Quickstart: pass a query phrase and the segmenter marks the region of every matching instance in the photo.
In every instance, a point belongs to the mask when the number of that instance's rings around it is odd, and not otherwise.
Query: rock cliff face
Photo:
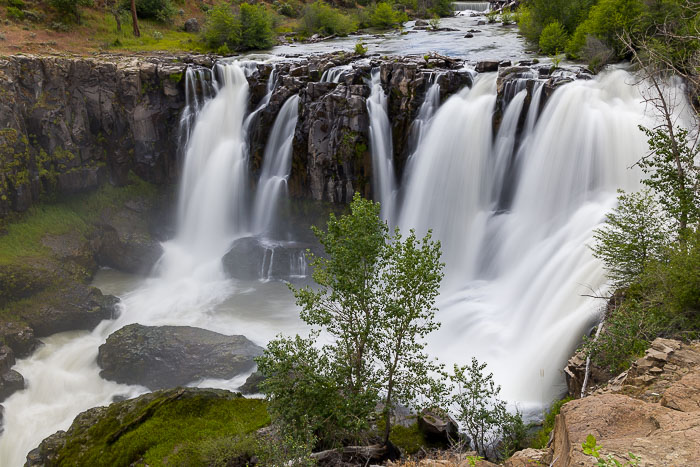
[[[0,216],[12,211],[24,211],[44,193],[69,193],[94,188],[109,178],[114,184],[125,184],[130,170],[147,180],[158,183],[175,180],[179,116],[184,104],[184,71],[188,64],[173,59],[102,56],[95,58],[78,58],[13,56],[0,60],[0,79],[3,85],[0,95]],[[197,57],[198,64],[211,64],[205,57]]]
[[[186,71],[188,67],[212,67],[215,57],[193,55],[136,57],[100,55],[89,58],[13,56],[0,59],[0,78],[4,85],[0,93],[0,217],[14,211],[24,211],[44,195],[71,193],[94,188],[107,180],[117,185],[126,184],[130,170],[152,183],[165,184],[177,181],[181,151],[180,118],[186,103]],[[269,104],[256,114],[249,136],[251,173],[257,174],[271,126],[282,104],[292,95],[300,94],[299,120],[296,130],[289,190],[293,197],[344,203],[350,200],[354,190],[371,197],[372,168],[369,147],[368,85],[372,69],[379,68],[382,86],[388,97],[388,111],[393,136],[395,165],[400,175],[412,148],[410,140],[411,127],[431,83],[439,83],[441,101],[472,83],[473,72],[466,71],[461,61],[439,58],[428,59],[397,57],[370,59],[340,54],[288,59],[247,68],[250,91],[249,109],[255,109],[265,94],[272,73],[275,85]],[[546,77],[541,70],[515,66],[499,80],[499,110],[493,120],[499,124],[499,113],[511,97],[513,86],[502,84],[519,79],[531,93],[534,81]],[[339,66],[336,82],[321,82],[322,73]],[[551,79],[547,94],[563,80]]]

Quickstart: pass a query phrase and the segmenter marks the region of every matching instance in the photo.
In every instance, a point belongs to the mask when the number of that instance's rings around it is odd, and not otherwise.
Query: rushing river
[[[447,364],[468,362],[473,355],[486,363],[504,389],[503,395],[522,410],[534,413],[562,393],[562,364],[598,316],[599,303],[583,296],[605,285],[603,270],[588,248],[593,230],[603,222],[606,212],[614,206],[617,188],[636,189],[641,174],[629,168],[646,152],[645,138],[636,125],[648,122],[640,94],[627,71],[607,71],[593,80],[568,83],[557,90],[541,113],[537,105],[529,106],[521,139],[515,136],[524,106],[525,90],[516,89],[494,139],[491,115],[496,104],[496,77],[492,74],[478,75],[471,89],[465,89],[439,106],[437,83],[429,89],[415,125],[415,149],[402,180],[397,180],[390,158],[391,139],[386,114],[386,97],[374,73],[369,106],[374,164],[381,167],[374,181],[386,207],[382,212],[388,223],[423,233],[430,228],[441,242],[447,265],[437,317],[443,327],[429,338],[429,352]],[[192,99],[183,124],[187,142],[176,237],[164,244],[164,254],[151,277],[145,279],[108,270],[99,271],[93,285],[122,299],[120,317],[100,324],[94,331],[64,333],[43,339],[45,345],[14,368],[24,375],[28,387],[5,400],[4,432],[0,440],[0,466],[22,465],[28,451],[53,432],[68,428],[76,414],[88,408],[110,403],[114,397],[133,396],[146,391],[143,387],[121,385],[101,379],[96,361],[98,347],[113,332],[129,323],[195,326],[226,334],[243,334],[262,346],[278,333],[291,334],[305,331],[286,284],[272,280],[238,281],[227,278],[220,261],[235,238],[271,233],[276,206],[285,195],[297,103],[295,95],[283,106],[272,129],[257,190],[250,190],[245,140],[250,113],[245,63],[220,64],[220,80],[209,98]],[[372,53],[410,53],[434,50],[447,55],[516,59],[526,56],[521,39],[509,29],[489,24],[479,39],[460,39],[464,32],[393,34],[383,38],[367,38]],[[275,53],[312,52],[353,46],[355,38],[302,46],[277,47]],[[444,27],[471,28],[476,19],[465,17],[443,20]],[[246,374],[229,381],[203,381],[200,386],[239,387]],[[533,93],[533,100],[541,99],[541,86]]]

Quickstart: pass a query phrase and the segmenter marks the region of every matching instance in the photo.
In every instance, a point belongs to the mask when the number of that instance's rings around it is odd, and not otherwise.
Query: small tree
[[[663,209],[673,220],[676,226],[678,237],[682,242],[688,227],[697,223],[700,218],[700,167],[695,163],[699,153],[696,144],[690,141],[688,130],[667,124],[655,129],[650,129],[640,126],[641,130],[647,134],[650,151],[648,156],[640,160],[638,164],[648,176],[641,181],[655,193]]]
[[[311,341],[278,339],[272,342],[259,362],[260,371],[269,379],[263,388],[275,412],[282,413],[281,421],[291,421],[303,414],[322,414],[310,421],[319,428],[318,419],[341,429],[346,439],[358,439],[368,427],[371,416],[381,399],[384,406],[384,442],[388,444],[391,427],[390,415],[395,402],[414,403],[418,396],[436,391],[428,373],[440,368],[429,361],[424,351],[423,337],[439,326],[434,319],[434,304],[442,274],[439,243],[433,242],[429,235],[419,241],[412,231],[404,240],[397,230],[390,236],[388,226],[379,217],[380,205],[364,199],[356,194],[351,205],[351,213],[337,218],[332,214],[327,224],[327,231],[313,228],[326,253],[324,257],[311,255],[314,280],[318,287],[291,288],[301,309],[301,319],[332,337],[332,342],[322,347],[313,359],[308,358],[306,347],[311,347]],[[321,368],[299,363],[314,360],[325,362]],[[319,429],[317,435],[329,436]]]
[[[659,208],[650,191],[628,194],[620,190],[618,194],[618,206],[607,215],[606,224],[594,232],[594,244],[592,248],[594,256],[603,261],[608,276],[616,287],[625,287],[639,277],[650,262],[660,257],[663,249],[667,242],[666,218]]]
[[[473,447],[478,454],[489,457],[497,457],[498,450],[495,445],[499,440],[506,443],[504,455],[512,454],[521,444],[525,435],[525,429],[520,413],[510,414],[507,409],[505,402],[498,398],[501,388],[495,384],[492,373],[485,375],[486,363],[480,364],[476,358],[472,358],[471,366],[454,366],[454,373],[451,377],[454,386],[451,401],[458,411],[456,417],[469,436]]]

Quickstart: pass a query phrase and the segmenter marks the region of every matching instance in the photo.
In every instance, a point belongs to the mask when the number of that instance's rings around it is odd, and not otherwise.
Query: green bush
[[[528,40],[534,43],[538,43],[541,30],[535,23],[532,11],[527,5],[523,3],[520,6],[517,13],[517,21],[520,33]]]
[[[89,6],[93,5],[92,0],[50,0],[50,4],[59,14],[64,20],[75,19],[78,23],[80,20],[80,7]]]
[[[241,40],[241,30],[239,21],[229,5],[222,3],[208,11],[203,34],[205,42],[209,48],[223,54],[230,53],[230,50],[237,48]]]
[[[565,397],[565,398],[554,402],[546,413],[541,427],[532,437],[529,443],[529,447],[537,449],[542,449],[546,448],[550,438],[551,433],[555,425],[556,417],[560,412],[562,405],[574,399],[571,397]]]
[[[25,16],[23,11],[16,7],[12,6],[8,7],[7,6],[6,13],[8,17],[9,18],[18,21],[19,21],[23,20]]]
[[[19,8],[17,9],[23,10],[26,8],[26,4],[25,4],[24,0],[6,0],[5,3],[7,6],[12,7]]]
[[[247,3],[240,4],[239,16],[241,41],[238,47],[242,49],[263,49],[271,47],[274,43],[274,32],[272,26],[272,17],[263,5],[251,5]]]
[[[437,15],[441,17],[445,17],[452,16],[454,12],[451,0],[430,0],[427,2],[428,6],[427,9],[429,13]]]
[[[402,22],[407,20],[405,13],[395,11],[390,3],[386,2],[380,2],[374,7],[370,16],[370,24],[375,27],[384,28],[391,28],[401,24]]]
[[[177,15],[177,10],[170,0],[136,0],[135,4],[138,17],[145,19],[151,19],[163,23],[171,23],[173,18]],[[120,9],[126,11],[130,11],[130,0],[123,0],[120,6]]]
[[[367,53],[368,49],[362,41],[360,41],[355,44],[354,50],[355,54],[360,55],[364,55]]]
[[[310,36],[317,33],[325,35],[334,35],[345,36],[357,30],[357,23],[349,16],[344,14],[339,10],[331,7],[321,0],[318,0],[305,8],[300,27],[303,34]]]
[[[644,10],[644,5],[641,0],[600,0],[590,11],[587,23],[587,33],[601,40],[613,49],[618,57],[623,57],[627,52],[625,47],[619,38],[619,34],[626,32],[634,32]]]
[[[543,29],[539,39],[539,47],[541,52],[548,55],[556,55],[565,50],[568,42],[568,36],[562,25],[557,21],[549,24]]]

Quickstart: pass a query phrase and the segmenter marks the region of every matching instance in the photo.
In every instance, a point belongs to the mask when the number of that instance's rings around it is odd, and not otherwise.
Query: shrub
[[[177,10],[170,0],[136,0],[135,4],[138,17],[146,19],[152,19],[162,23],[168,23],[172,22],[172,18],[177,15]],[[130,0],[123,0],[119,9],[130,11]]]
[[[591,8],[588,18],[587,25],[587,33],[599,39],[612,48],[618,57],[623,57],[626,53],[626,46],[620,41],[619,36],[622,32],[634,32],[636,26],[644,9],[643,4],[641,0],[600,0],[596,5]]]
[[[550,55],[556,55],[565,50],[568,40],[566,32],[562,26],[558,21],[549,24],[543,29],[539,39],[539,47],[541,52]]]
[[[308,36],[318,33],[328,35],[336,34],[340,36],[345,36],[357,29],[357,24],[353,19],[336,9],[331,7],[321,0],[318,0],[305,8],[301,23],[301,31]]]
[[[91,6],[93,2],[90,0],[50,0],[50,4],[64,20],[69,20],[74,19],[78,22],[80,22],[80,7]]]
[[[236,49],[241,40],[241,31],[240,24],[236,16],[228,4],[221,3],[208,12],[203,34],[205,41],[209,48],[216,50],[218,54],[224,52],[229,54],[231,49]],[[221,49],[225,47],[225,52]]]
[[[472,446],[479,455],[490,457],[506,457],[522,446],[526,432],[520,413],[510,414],[507,410],[505,401],[500,400],[499,396],[501,388],[495,384],[492,373],[485,376],[484,371],[486,364],[480,364],[476,358],[472,358],[471,366],[454,366],[454,373],[451,377],[452,382],[456,387],[456,391],[451,398],[452,405],[457,407],[456,417],[470,438]],[[502,450],[497,449],[496,444],[499,440],[503,442]]]
[[[429,0],[427,10],[431,13],[437,15],[441,17],[445,17],[452,16],[454,13],[452,2],[451,0]]]
[[[434,15],[429,21],[430,28],[433,30],[437,30],[440,29],[440,17],[436,15]]]
[[[405,14],[403,14],[394,10],[390,3],[386,2],[381,2],[375,6],[370,16],[370,22],[372,26],[383,28],[391,28],[405,21]]]
[[[358,55],[364,55],[367,53],[368,49],[362,41],[360,41],[355,44],[354,51],[354,53]]]
[[[501,21],[503,25],[508,25],[512,24],[515,20],[515,18],[513,14],[510,10],[504,10],[501,16]]]
[[[618,206],[608,214],[605,225],[594,232],[594,243],[592,250],[595,257],[603,261],[608,276],[616,287],[626,287],[639,278],[651,261],[660,259],[667,244],[666,236],[668,232],[665,226],[667,221],[651,193],[647,191],[629,194],[619,191],[618,198]]]
[[[486,17],[487,21],[489,24],[493,24],[497,22],[498,18],[498,12],[494,10],[487,12]]]
[[[520,33],[529,41],[537,43],[539,40],[540,29],[536,26],[531,9],[524,3],[519,6],[517,17],[518,17],[517,21]]]
[[[239,47],[243,49],[263,49],[271,47],[274,43],[274,33],[272,27],[272,17],[263,5],[251,5],[247,3],[240,4],[239,18],[240,24],[240,42]]]
[[[18,8],[13,6],[11,6],[6,8],[6,13],[8,17],[9,18],[18,21],[20,21],[24,19],[24,12]]]

